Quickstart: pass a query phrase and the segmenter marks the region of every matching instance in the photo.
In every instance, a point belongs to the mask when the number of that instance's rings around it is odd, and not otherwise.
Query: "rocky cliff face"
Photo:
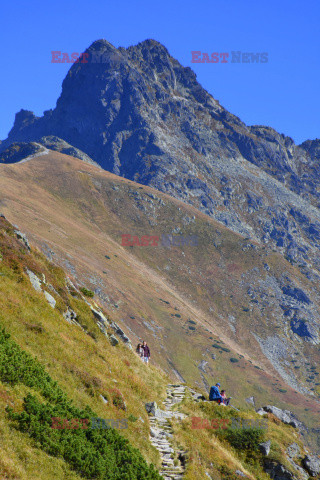
[[[319,281],[320,259],[319,255],[320,233],[320,192],[318,185],[320,162],[320,140],[307,141],[297,147],[292,139],[266,126],[246,126],[241,120],[224,109],[197,81],[193,71],[172,58],[164,46],[153,40],[147,40],[129,48],[116,48],[104,39],[93,43],[86,51],[83,61],[71,67],[62,85],[62,92],[55,109],[48,111],[40,118],[28,111],[22,110],[16,115],[15,123],[8,137],[0,146],[2,152],[13,142],[34,141],[49,135],[57,136],[83,152],[106,169],[116,174],[156,188],[193,205],[235,231],[278,250],[292,263],[297,264],[303,273],[315,282]],[[306,301],[296,291],[289,288],[285,283],[279,287],[287,300],[283,308],[292,319],[292,331],[310,340],[317,339],[319,327],[312,311],[312,300]],[[304,310],[311,323],[298,313]]]

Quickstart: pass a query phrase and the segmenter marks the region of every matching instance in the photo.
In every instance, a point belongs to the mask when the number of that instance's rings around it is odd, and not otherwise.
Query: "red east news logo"
[[[251,52],[247,52],[235,51],[219,53],[220,52],[214,52],[210,54],[206,52],[196,51],[191,51],[192,58],[190,63],[229,63],[229,57],[230,59],[230,63],[268,63],[268,52],[255,53]]]
[[[84,52],[79,54],[78,52],[74,52],[69,55],[67,52],[55,51],[51,51],[52,58],[51,59],[51,63],[88,63],[89,53]]]
[[[122,61],[122,57],[116,52],[111,52],[107,51],[102,53],[98,51],[91,51],[81,53],[75,52],[70,53],[66,52],[56,51],[51,51],[51,63],[84,63],[88,64],[95,63],[106,63],[111,61],[118,63]]]

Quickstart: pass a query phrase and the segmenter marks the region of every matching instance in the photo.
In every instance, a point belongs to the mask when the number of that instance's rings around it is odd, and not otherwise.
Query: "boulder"
[[[18,230],[14,230],[14,232],[19,240],[23,241],[22,242],[28,250],[29,252],[31,249],[28,240],[25,234],[22,233]]]
[[[274,415],[285,424],[289,424],[291,420],[289,415],[285,412],[287,411],[281,410],[280,408],[273,406],[269,406],[269,405],[265,407],[262,408],[267,412],[271,413]]]
[[[31,283],[33,287],[36,291],[42,291],[41,286],[41,280],[31,271],[27,269],[27,271],[26,271],[29,277]]]
[[[68,307],[67,311],[63,313],[63,317],[69,322],[67,323],[78,325],[76,326],[80,326],[78,322],[76,321],[77,317],[77,315],[72,309]]]
[[[269,440],[266,442],[264,442],[259,444],[259,448],[262,453],[264,456],[268,456],[270,452],[271,446],[271,441]]]
[[[156,402],[149,402],[145,404],[145,406],[147,413],[153,415],[151,416],[155,416],[158,409],[157,404]]]
[[[151,437],[157,438],[162,436],[161,434],[161,430],[154,428],[150,428],[150,433]]]
[[[262,415],[266,415],[268,413],[262,408],[261,408],[257,410],[256,413],[262,416]]]
[[[315,456],[310,455],[306,455],[303,460],[303,464],[304,466],[311,476],[315,476],[319,475],[320,471],[320,459]]]
[[[120,338],[123,342],[129,346],[131,346],[131,342],[129,338],[128,338],[124,332],[115,322],[111,322],[110,326],[112,327],[115,332]]]
[[[113,335],[111,334],[109,337],[110,342],[112,346],[115,346],[119,344],[119,342],[117,338]]]
[[[95,309],[90,305],[91,310],[92,312],[99,322],[100,322],[105,326],[109,323],[107,319],[102,312]]]
[[[293,442],[295,443],[293,443],[287,447],[287,455],[292,459],[298,456],[300,452],[300,448],[297,443]]]
[[[236,469],[235,474],[241,476],[242,477],[246,477],[246,476],[241,470],[237,470]]]
[[[101,394],[100,393],[100,397],[105,404],[108,404],[108,400]]]
[[[255,403],[254,396],[250,396],[252,397],[249,397],[245,399],[247,403],[248,403],[254,406],[255,408]]]
[[[56,302],[55,298],[50,294],[46,291],[44,291],[44,293],[45,297],[52,308],[55,308]]]
[[[276,461],[268,461],[270,460],[264,462],[264,469],[266,473],[270,475],[271,479],[276,480],[295,480],[296,477],[283,465]]]
[[[261,414],[262,416],[261,409],[265,412],[271,413],[276,416],[279,420],[286,424],[288,424],[294,427],[295,428],[303,429],[303,424],[295,418],[294,414],[291,411],[287,410],[281,410],[280,408],[273,406],[267,405],[269,406],[262,407],[257,413]]]
[[[204,360],[202,360],[198,366],[198,370],[199,368],[203,373],[207,373],[206,368],[206,367],[208,364],[208,362]]]

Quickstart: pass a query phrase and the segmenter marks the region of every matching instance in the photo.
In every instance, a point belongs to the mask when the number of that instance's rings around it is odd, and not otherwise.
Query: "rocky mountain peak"
[[[27,110],[21,109],[20,111],[16,113],[15,118],[13,129],[14,129],[18,131],[22,128],[24,128],[32,124],[37,117],[35,116],[34,112]]]
[[[173,58],[162,44],[151,38],[127,48],[116,48],[104,38],[92,43],[86,51],[90,61],[73,64],[63,82],[62,92],[55,109],[38,118],[31,112],[23,110],[17,114],[15,124],[8,137],[0,146],[2,152],[13,142],[38,141],[43,137],[55,136],[87,155],[107,170],[135,181],[155,187],[194,206],[237,232],[281,249],[293,261],[307,266],[311,254],[320,272],[320,263],[308,242],[317,242],[320,237],[320,192],[318,187],[319,169],[319,139],[296,146],[292,139],[268,126],[255,125],[248,127],[237,117],[226,110],[199,84],[193,71]]]
[[[104,50],[108,48],[111,49],[115,49],[115,47],[109,42],[105,39],[99,39],[95,41],[94,41],[87,50]]]

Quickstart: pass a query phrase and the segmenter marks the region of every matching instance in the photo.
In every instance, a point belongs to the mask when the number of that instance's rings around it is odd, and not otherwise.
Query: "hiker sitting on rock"
[[[142,347],[143,351],[143,355],[142,358],[144,362],[148,364],[150,356],[150,350],[146,342],[144,340],[143,343]]]
[[[231,398],[232,397],[228,397],[228,399],[225,392],[225,390],[221,390],[221,396],[223,400],[222,399],[222,404],[228,406],[230,402]]]
[[[220,383],[218,383],[214,386],[211,386],[209,396],[209,401],[214,401],[218,403],[219,405],[222,404],[223,404],[223,398],[220,393],[219,389],[220,385]]]

